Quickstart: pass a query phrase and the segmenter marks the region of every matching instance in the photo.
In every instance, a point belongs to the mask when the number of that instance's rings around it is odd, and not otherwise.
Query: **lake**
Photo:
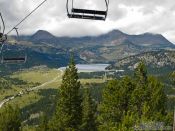
[[[78,72],[97,72],[106,71],[105,68],[109,66],[109,64],[77,64],[76,66],[78,70]],[[61,69],[65,70],[66,68],[67,67],[62,67],[59,69]]]

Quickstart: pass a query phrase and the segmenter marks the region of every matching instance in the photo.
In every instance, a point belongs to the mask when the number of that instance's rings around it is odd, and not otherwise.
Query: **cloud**
[[[66,0],[62,1],[63,0],[48,0],[45,4],[31,16],[19,26],[19,32],[22,34],[32,34],[36,31],[40,29],[47,30],[55,35],[60,36],[74,36],[97,35],[108,32],[113,29],[119,29],[126,33],[133,34],[138,34],[148,32],[163,34],[165,36],[171,41],[175,43],[175,22],[174,24],[175,18],[175,0],[114,0],[110,0],[109,10],[108,17],[106,21],[97,21],[83,20],[71,19],[67,18],[66,5]],[[6,22],[7,30],[11,29],[11,28],[35,8],[43,0],[0,0],[0,10],[3,14],[4,18]],[[76,7],[93,9],[104,10],[105,8],[105,2],[102,0],[88,0],[81,2],[84,0],[74,0],[75,2],[74,6]]]

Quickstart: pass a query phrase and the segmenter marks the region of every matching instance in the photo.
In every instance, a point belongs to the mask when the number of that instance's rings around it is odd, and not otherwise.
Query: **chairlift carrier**
[[[106,6],[106,10],[104,11],[98,10],[94,10],[84,9],[74,8],[74,0],[72,0],[71,5],[72,5],[71,12],[69,12],[69,0],[67,0],[67,4],[66,6],[67,10],[67,14],[69,18],[85,19],[96,20],[103,20],[105,21],[107,16],[109,3],[109,0],[105,0]]]
[[[27,59],[27,57],[26,52],[24,57],[17,57],[13,56],[9,57],[8,55],[8,57],[4,56],[4,51],[3,53],[4,49],[3,51],[4,47],[4,45],[8,45],[4,43],[7,41],[7,35],[13,31],[14,30],[16,31],[18,40],[19,40],[19,36],[18,32],[17,27],[23,22],[38,9],[40,8],[38,7],[40,7],[48,0],[44,0],[35,8],[26,16],[17,24],[10,30],[5,34],[5,25],[1,12],[0,13],[0,18],[2,22],[3,30],[1,33],[1,24],[0,27],[0,44],[1,46],[0,51],[1,55],[1,59],[0,63],[3,64],[13,64],[26,63]],[[18,50],[18,54],[20,51],[22,50]],[[10,51],[9,49],[6,51]]]
[[[2,45],[3,47],[2,46],[1,53],[2,57],[1,62],[3,64],[21,64],[26,63],[27,59],[27,56],[24,50],[19,49],[14,52],[18,54],[19,55],[12,54],[11,50],[12,51],[15,51],[10,49],[4,50],[3,46],[4,47],[4,45]],[[17,37],[17,41],[19,41],[19,36],[18,29],[16,28],[13,29],[16,31]],[[11,55],[7,55],[9,53],[11,53]],[[3,53],[6,52],[7,54]],[[18,44],[16,43],[15,43],[16,45]]]

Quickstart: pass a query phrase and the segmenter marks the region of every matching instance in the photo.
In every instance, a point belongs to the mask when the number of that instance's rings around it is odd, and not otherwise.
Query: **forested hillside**
[[[93,85],[81,85],[78,75],[73,58],[70,63],[65,72],[62,78],[63,79],[61,85],[56,88],[57,92],[43,92],[46,99],[42,102],[38,103],[39,105],[34,105],[39,107],[40,107],[40,111],[44,105],[48,108],[41,111],[43,111],[39,116],[41,120],[39,121],[31,121],[27,123],[23,121],[24,117],[22,117],[27,110],[33,106],[21,109],[20,111],[18,108],[7,106],[1,110],[0,125],[1,130],[18,130],[22,127],[23,130],[30,130],[28,129],[45,131],[52,130],[70,130],[95,131],[120,130],[125,131],[137,129],[142,128],[139,126],[145,124],[145,129],[148,129],[147,124],[152,123],[153,128],[155,128],[154,125],[161,122],[160,130],[172,127],[173,123],[173,111],[168,104],[170,100],[165,91],[165,85],[155,77],[148,74],[147,69],[144,63],[140,62],[134,71],[132,75],[123,77],[124,78],[110,80],[103,86],[98,85],[98,89],[102,91],[95,91],[92,87],[88,88]],[[28,123],[30,126],[30,123],[39,123],[35,126],[29,127],[24,125]],[[94,90],[101,98],[100,99],[96,99],[93,94]],[[174,73],[172,73],[171,77],[172,85],[174,80]],[[49,93],[56,95],[56,97],[48,97]],[[18,119],[18,121],[14,121],[13,119]],[[16,112],[21,112],[22,114]]]
[[[0,127],[1,130],[39,130],[43,131],[52,130],[77,130],[88,131],[119,130],[123,131],[132,130],[137,127],[138,128],[144,123],[150,123],[155,124],[161,122],[163,127],[172,126],[173,106],[175,104],[174,93],[174,73],[172,73],[175,69],[175,58],[174,45],[168,41],[161,35],[150,34],[134,35],[128,35],[116,30],[106,34],[94,37],[68,38],[70,37],[57,37],[46,31],[39,31],[35,34],[30,36],[20,36],[20,42],[16,45],[9,45],[9,48],[14,49],[20,45],[25,49],[28,59],[26,63],[18,66],[14,65],[1,65],[1,74],[0,85],[1,101],[0,106],[1,116],[0,121],[4,126]],[[107,69],[107,74],[103,72],[86,72],[78,73],[75,64],[86,63],[113,63]],[[59,67],[68,65],[69,58],[71,53],[74,54],[74,61],[73,58],[64,73]],[[12,116],[18,120],[17,126],[13,127],[14,120],[10,118]],[[13,43],[16,38],[12,36],[9,40],[9,43]],[[11,125],[9,128],[7,125]]]

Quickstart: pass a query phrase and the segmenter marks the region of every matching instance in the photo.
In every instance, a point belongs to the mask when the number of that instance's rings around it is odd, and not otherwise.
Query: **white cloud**
[[[162,34],[170,40],[175,43],[175,22],[174,24],[175,18],[175,0],[114,0],[110,0],[108,19],[104,22],[105,21],[96,21],[84,20],[68,19],[66,9],[66,0],[48,0],[42,7],[19,26],[20,33],[25,34],[32,34],[39,29],[47,30],[55,35],[60,36],[75,36],[96,35],[107,32],[113,29],[119,29],[127,33],[132,34],[138,34],[147,32],[158,33]],[[0,0],[0,10],[3,14],[7,26],[7,30],[8,30],[17,23],[39,4],[43,0]],[[75,6],[78,7],[94,9],[105,9],[105,3],[101,0],[86,0],[85,2],[82,0],[75,0]]]

